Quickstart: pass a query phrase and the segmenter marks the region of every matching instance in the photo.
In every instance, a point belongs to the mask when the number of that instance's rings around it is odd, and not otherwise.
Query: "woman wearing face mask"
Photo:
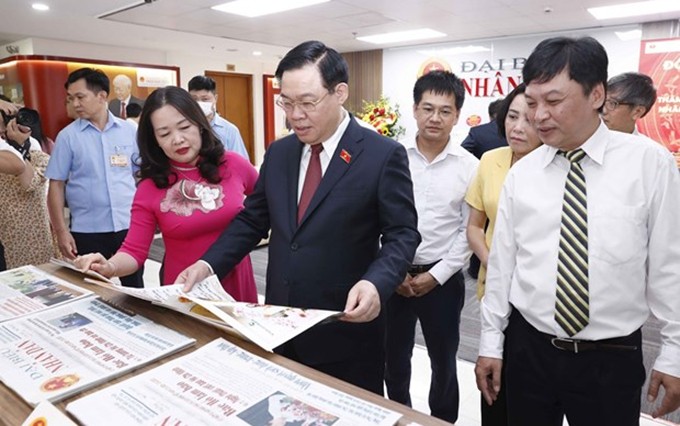
[[[509,146],[499,148],[486,152],[481,158],[476,175],[467,192],[466,201],[470,207],[470,213],[467,230],[467,236],[470,247],[480,260],[481,264],[478,277],[478,299],[482,298],[485,288],[486,269],[496,217],[498,204],[503,183],[511,166],[542,144],[528,117],[529,111],[524,94],[526,85],[521,84],[504,99],[497,116],[497,121],[500,135],[506,139]],[[496,401],[490,407],[482,397],[482,426],[507,425],[507,417],[504,391],[502,387]],[[500,383],[505,383],[504,377]],[[487,220],[488,226],[485,231]]]
[[[107,277],[128,275],[136,271],[146,260],[156,226],[160,228],[166,248],[163,266],[163,284],[173,284],[181,271],[198,260],[243,207],[244,197],[253,190],[258,175],[251,164],[237,154],[225,151],[223,146],[212,131],[208,122],[197,103],[182,89],[171,86],[154,91],[146,101],[141,115],[137,137],[141,160],[139,176],[141,180],[134,198],[131,214],[131,226],[121,249],[107,261],[100,253],[82,256],[76,259],[76,266],[85,269],[91,269]],[[238,301],[258,302],[250,257],[246,256],[222,281],[223,288]]]

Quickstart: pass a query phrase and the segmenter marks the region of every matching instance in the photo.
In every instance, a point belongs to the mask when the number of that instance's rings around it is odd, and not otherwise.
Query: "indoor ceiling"
[[[303,40],[318,39],[342,52],[366,50],[412,44],[457,41],[549,32],[674,19],[680,19],[680,13],[601,21],[596,20],[586,11],[588,7],[609,5],[627,0],[461,0],[335,0],[301,9],[253,18],[242,17],[211,10],[211,6],[227,2],[223,0],[38,0],[52,8],[46,12],[33,11],[30,0],[0,0],[0,45],[32,37],[168,51],[188,51],[194,53],[238,52],[251,55],[253,50],[259,50],[267,57],[280,55]],[[379,46],[356,40],[356,36],[415,29],[425,27],[445,33],[446,37],[415,42]]]

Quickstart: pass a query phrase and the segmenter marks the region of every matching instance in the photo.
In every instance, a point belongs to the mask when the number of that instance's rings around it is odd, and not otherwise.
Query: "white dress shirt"
[[[433,263],[441,259],[429,272],[441,285],[462,268],[472,253],[465,234],[469,215],[469,208],[464,199],[468,188],[475,175],[479,161],[474,156],[457,144],[450,141],[441,153],[430,163],[418,149],[415,141],[407,148],[409,166],[414,187],[414,196],[418,217],[418,227],[422,240],[414,256],[413,264],[424,265]]]
[[[581,147],[588,155],[580,162],[586,178],[588,222],[590,318],[588,326],[572,337],[576,339],[595,340],[625,336],[641,327],[651,312],[663,323],[661,352],[654,365],[657,370],[680,378],[680,225],[678,219],[680,208],[680,178],[672,156],[658,144],[637,136],[610,131],[601,123],[598,129]],[[511,168],[502,191],[489,262],[486,293],[481,303],[482,331],[480,346],[480,356],[502,358],[504,335],[512,305],[539,331],[562,337],[566,335],[554,318],[558,250],[563,194],[569,162],[552,147],[542,145]]]
[[[343,110],[344,117],[333,135],[327,140],[322,143],[323,149],[319,155],[321,165],[322,177],[325,173],[337,147],[349,124],[350,114]],[[300,162],[297,199],[299,203],[303,188],[305,178],[311,155],[311,145],[305,144],[303,148]]]

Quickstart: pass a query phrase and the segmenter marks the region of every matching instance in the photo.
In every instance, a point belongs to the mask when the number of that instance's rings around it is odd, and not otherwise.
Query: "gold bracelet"
[[[116,276],[117,267],[116,264],[109,259],[107,262],[110,264],[113,270],[109,278],[112,277]]]

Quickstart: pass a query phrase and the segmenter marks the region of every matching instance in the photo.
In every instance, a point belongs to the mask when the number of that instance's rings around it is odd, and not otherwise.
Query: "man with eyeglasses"
[[[276,349],[278,353],[382,396],[384,364],[384,315],[381,308],[404,278],[420,240],[406,151],[401,144],[360,126],[342,107],[348,96],[348,65],[339,53],[317,41],[308,41],[292,49],[280,62],[276,72],[281,88],[279,103],[295,133],[272,143],[266,154],[254,192],[245,201],[245,207],[200,261],[183,271],[177,280],[187,289],[213,271],[220,277],[225,276],[271,229],[267,277],[266,302],[271,304],[344,311],[341,320],[317,326]]]
[[[607,96],[602,111],[602,118],[609,129],[627,133],[638,134],[636,127],[637,120],[642,118],[650,111],[656,100],[656,90],[652,80],[649,76],[639,73],[629,72],[612,77],[607,83]]]
[[[478,161],[471,153],[450,139],[450,134],[459,117],[465,95],[464,83],[452,73],[444,71],[433,71],[419,78],[415,83],[413,111],[418,130],[415,140],[407,146],[418,218],[418,229],[423,239],[403,281],[389,300],[386,309],[386,370],[385,381],[390,399],[410,406],[411,359],[414,343],[416,321],[420,320],[432,369],[429,404],[432,415],[452,423],[458,418],[459,398],[456,363],[456,355],[459,343],[459,324],[465,296],[465,285],[462,269],[471,254],[466,235],[469,208],[464,199],[469,185],[475,174]]]

